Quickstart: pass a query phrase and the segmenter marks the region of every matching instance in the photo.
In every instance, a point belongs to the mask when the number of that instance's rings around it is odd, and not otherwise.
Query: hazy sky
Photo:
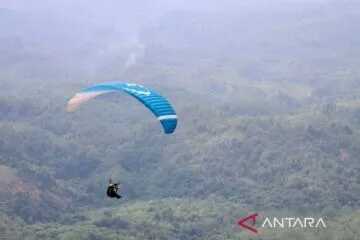
[[[135,26],[149,22],[160,17],[170,11],[178,10],[197,11],[226,12],[237,14],[242,12],[261,11],[271,12],[272,10],[282,6],[293,7],[304,6],[311,4],[322,2],[329,2],[334,0],[198,0],[194,1],[188,0],[107,0],[100,1],[96,0],[0,0],[0,7],[15,9],[24,12],[29,12],[43,16],[56,17],[79,20],[83,19],[87,20],[92,18],[92,22],[104,23],[119,22],[124,21]]]
[[[128,12],[135,13],[140,11],[144,11],[149,14],[163,12],[170,10],[179,10],[183,9],[192,10],[223,10],[225,9],[234,11],[239,7],[243,7],[247,5],[252,5],[260,8],[265,6],[268,7],[275,4],[284,3],[290,4],[293,3],[302,3],[307,4],[333,1],[331,0],[220,0],[199,0],[195,1],[187,0],[128,0],[123,1],[115,0],[105,0],[101,1],[89,0],[41,0],[0,0],[0,7],[4,7],[25,10],[46,10],[53,9],[51,10],[72,9],[83,9],[99,11],[117,12],[121,13]]]

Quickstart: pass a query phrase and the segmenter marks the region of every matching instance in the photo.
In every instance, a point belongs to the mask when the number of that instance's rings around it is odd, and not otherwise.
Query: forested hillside
[[[130,239],[359,239],[360,175],[360,76],[358,55],[360,51],[358,28],[360,5],[355,1],[322,1],[311,3],[280,1],[270,7],[264,2],[256,7],[251,3],[232,10],[205,11],[186,9],[170,11],[135,30],[121,31],[121,24],[112,26],[106,21],[102,22],[70,12],[68,17],[0,8],[0,234],[12,235],[14,239]],[[73,113],[65,112],[67,100],[80,89],[96,83],[113,80],[139,83],[158,90],[174,104],[179,118],[179,125],[174,135],[164,135],[157,120],[135,100],[125,95],[113,94],[102,96]],[[268,230],[255,237],[237,228],[236,219],[253,212],[276,215],[325,216],[328,222],[329,229],[287,232]],[[116,201],[106,198],[105,191],[109,177],[121,182],[122,200]]]

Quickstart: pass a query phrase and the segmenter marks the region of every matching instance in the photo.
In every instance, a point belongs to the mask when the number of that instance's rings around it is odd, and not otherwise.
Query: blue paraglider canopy
[[[67,111],[72,112],[76,110],[80,105],[100,95],[109,93],[114,92],[124,92],[132,96],[145,105],[157,118],[161,123],[165,133],[170,134],[174,132],[176,128],[177,124],[177,117],[176,113],[174,109],[171,105],[168,100],[155,91],[145,87],[139,84],[131,83],[113,82],[111,83],[101,83],[87,88],[78,93],[72,98],[69,101],[67,107]]]

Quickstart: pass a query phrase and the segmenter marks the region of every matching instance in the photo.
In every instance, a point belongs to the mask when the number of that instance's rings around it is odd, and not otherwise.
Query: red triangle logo
[[[238,225],[243,228],[254,233],[258,233],[258,231],[255,227],[256,221],[257,216],[258,218],[258,214],[256,213],[251,215],[250,215],[246,217],[242,218],[238,221]]]

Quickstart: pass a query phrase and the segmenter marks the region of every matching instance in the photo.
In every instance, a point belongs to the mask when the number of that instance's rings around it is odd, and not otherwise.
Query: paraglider
[[[106,191],[108,197],[111,198],[115,198],[119,199],[123,197],[122,196],[118,194],[119,186],[121,184],[117,183],[112,183],[112,179],[109,179],[109,184],[107,189],[107,193]]]
[[[122,92],[126,93],[130,95],[139,101],[153,113],[157,118],[160,122],[163,128],[165,134],[171,134],[175,131],[177,124],[177,117],[176,113],[174,109],[168,101],[168,100],[158,93],[143,86],[138,84],[130,83],[115,82],[111,83],[101,83],[87,88],[78,93],[72,98],[68,101],[67,108],[66,108],[68,112],[73,112],[77,110],[79,106],[98,96],[109,93],[118,92]],[[106,193],[109,198],[114,198],[119,199],[123,197],[118,193],[119,187],[119,183],[112,183],[110,178]]]
[[[177,116],[175,111],[167,99],[162,96],[158,93],[143,86],[139,84],[129,83],[115,82],[110,83],[101,83],[87,88],[78,93],[72,98],[69,101],[67,107],[67,111],[70,112],[76,111],[79,106],[88,101],[100,95],[115,92],[124,92],[132,96],[139,101],[151,111],[157,118],[161,123],[165,134],[171,134],[175,131],[177,124]]]

